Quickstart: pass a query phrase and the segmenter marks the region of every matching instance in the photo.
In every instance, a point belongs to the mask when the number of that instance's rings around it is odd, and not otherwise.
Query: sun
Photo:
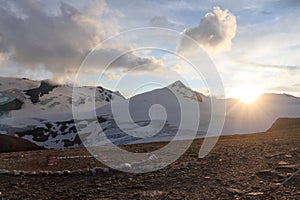
[[[233,92],[233,96],[237,98],[243,102],[244,103],[249,104],[254,102],[262,93],[260,89],[256,87],[252,86],[241,86],[236,88],[235,88]]]

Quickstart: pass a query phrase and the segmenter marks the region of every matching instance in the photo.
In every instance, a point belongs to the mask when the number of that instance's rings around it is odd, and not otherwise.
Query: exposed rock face
[[[35,144],[31,143],[31,142],[24,139],[12,136],[0,134],[0,153],[5,152],[10,152],[23,151],[36,150],[40,150],[45,148],[41,147],[40,147]]]
[[[32,89],[24,91],[26,95],[30,96],[30,98],[32,102],[32,103],[36,103],[39,102],[39,97],[41,97],[46,94],[50,94],[48,93],[50,92],[55,88],[59,86],[57,85],[53,85],[48,82],[44,81],[42,81],[40,86],[37,88]]]
[[[16,110],[20,110],[21,109],[23,104],[24,104],[24,99],[20,91],[19,90],[11,89],[10,90],[2,91],[0,91],[0,118],[3,114],[7,114],[10,111]]]
[[[0,104],[0,112],[5,112],[13,110],[17,110],[21,109],[21,108],[24,103],[24,102],[18,99],[14,99],[11,101],[7,102],[3,104]]]
[[[82,143],[78,135],[77,136],[77,131],[75,125],[74,120],[68,120],[70,121],[65,121],[52,123],[48,122],[43,127],[39,127],[32,129],[24,131],[19,131],[15,133],[20,137],[25,139],[29,139],[36,144],[41,145],[47,148],[47,147],[56,146],[57,148],[68,147],[72,147],[76,145],[80,146]]]

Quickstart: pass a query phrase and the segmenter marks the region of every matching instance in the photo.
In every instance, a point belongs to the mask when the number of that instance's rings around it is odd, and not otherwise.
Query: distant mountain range
[[[82,140],[89,145],[106,145],[103,135],[104,134],[116,145],[157,141],[167,141],[173,138],[179,126],[182,117],[191,121],[196,119],[192,114],[192,107],[184,106],[185,112],[181,112],[180,101],[187,105],[198,105],[200,110],[200,121],[197,129],[198,133],[197,137],[203,137],[208,128],[211,117],[211,98],[200,93],[192,90],[181,82],[177,81],[164,88],[158,89],[134,96],[129,99],[124,98],[120,93],[111,91],[102,87],[76,87],[76,93],[72,96],[74,88],[70,86],[53,84],[48,81],[34,81],[26,79],[10,78],[0,78],[0,133],[23,138],[43,147],[48,148],[76,147],[82,145]],[[218,103],[226,103],[226,112],[223,134],[250,133],[266,131],[278,117],[300,117],[300,98],[285,94],[264,94],[252,105],[246,105],[235,99],[214,99]],[[80,119],[76,119],[77,126],[75,126],[72,110],[72,102],[75,109],[82,114]],[[189,139],[189,126],[185,126],[185,130],[187,134],[183,139]],[[99,122],[103,131],[97,132]],[[96,112],[96,118],[91,117],[91,112]],[[162,105],[164,111],[158,108],[156,104]],[[129,107],[129,115],[124,111]],[[126,134],[127,131],[131,133],[136,136]],[[81,135],[78,137],[78,128]],[[157,128],[161,131],[156,132]],[[166,116],[166,122],[163,121]]]

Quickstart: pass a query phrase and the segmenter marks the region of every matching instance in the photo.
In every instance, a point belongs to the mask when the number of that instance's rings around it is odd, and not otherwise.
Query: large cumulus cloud
[[[9,54],[13,60],[22,66],[31,68],[35,68],[40,65],[45,65],[48,70],[54,73],[60,74],[69,71],[73,71],[74,67],[78,66],[84,57],[95,45],[99,43],[104,33],[100,24],[95,16],[89,15],[65,3],[61,3],[60,12],[56,15],[50,13],[46,11],[41,1],[30,0],[28,1],[1,1],[0,14],[0,52],[3,54]]]
[[[8,1],[4,0],[0,0],[0,60],[4,61],[4,58],[7,58],[25,69],[36,70],[42,66],[48,71],[52,73],[54,78],[63,82],[66,77],[74,77],[79,66],[89,52],[97,46],[104,39],[119,31],[118,26],[113,19],[105,17],[106,3],[103,1],[93,1],[93,4],[89,4],[81,8],[77,8],[67,3],[61,2],[60,6],[56,12],[51,12],[43,5],[42,1],[36,0],[28,0],[24,1],[14,0]],[[148,63],[152,60],[132,56],[128,59],[120,59],[115,67],[125,68],[129,68],[131,63],[140,62]],[[118,50],[112,49],[101,54],[110,53],[115,54]]]
[[[204,17],[200,22],[198,26],[184,30],[183,34],[188,36],[192,38],[202,46],[205,50],[210,51],[223,51],[230,50],[231,46],[231,40],[235,37],[237,24],[236,23],[236,17],[227,10],[223,10],[219,7],[214,7],[213,12],[207,13]],[[190,47],[191,46],[190,41],[183,36],[177,47],[178,52],[183,51],[191,50]]]

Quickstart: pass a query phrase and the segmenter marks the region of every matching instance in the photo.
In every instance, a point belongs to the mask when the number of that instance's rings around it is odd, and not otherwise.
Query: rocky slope
[[[280,118],[276,120],[268,130],[269,131],[282,131],[290,129],[300,129],[300,118]]]

